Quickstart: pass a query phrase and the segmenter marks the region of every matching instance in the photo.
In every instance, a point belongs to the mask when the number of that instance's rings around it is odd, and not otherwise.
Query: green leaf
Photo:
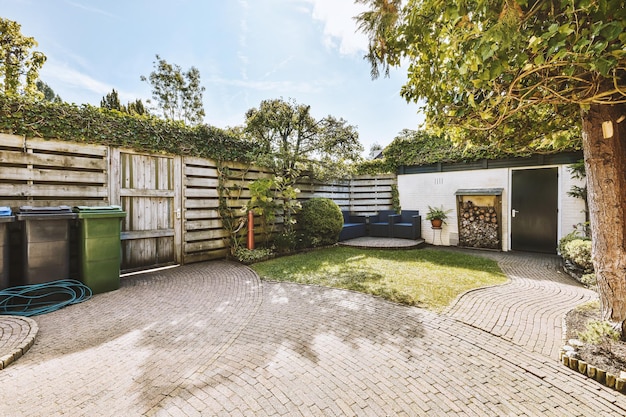
[[[622,22],[612,21],[603,26],[600,31],[600,35],[605,38],[609,42],[617,38],[623,31],[624,27]]]
[[[594,65],[600,74],[606,77],[608,77],[611,71],[615,66],[616,65],[616,61],[612,59],[599,58],[599,59],[594,62]]]
[[[569,23],[568,23],[559,27],[558,32],[563,35],[567,36],[574,32],[575,31],[572,27],[571,28]]]

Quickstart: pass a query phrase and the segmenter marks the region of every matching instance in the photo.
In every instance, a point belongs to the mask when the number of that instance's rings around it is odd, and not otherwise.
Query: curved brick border
[[[0,316],[0,370],[3,369],[26,353],[34,343],[39,328],[36,322],[32,319],[26,317],[16,316]]]

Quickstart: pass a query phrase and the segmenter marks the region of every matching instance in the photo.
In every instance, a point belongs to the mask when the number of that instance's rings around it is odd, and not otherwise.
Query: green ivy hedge
[[[383,158],[364,162],[357,167],[357,174],[395,173],[400,166],[423,165],[438,163],[447,163],[470,162],[486,159],[490,160],[502,158],[521,157],[527,157],[537,154],[552,154],[570,151],[577,151],[582,149],[582,141],[580,137],[569,140],[553,141],[544,141],[540,140],[526,144],[509,141],[497,142],[467,146],[453,142],[448,136],[435,134],[425,131],[416,131],[405,129],[383,150]]]
[[[228,132],[218,128],[206,125],[190,127],[181,122],[164,120],[153,116],[131,115],[114,110],[103,109],[89,105],[80,105],[33,100],[22,97],[11,97],[0,94],[0,132],[19,135],[131,148],[139,151],[197,156],[227,161],[249,162],[258,149],[253,143],[241,140]]]

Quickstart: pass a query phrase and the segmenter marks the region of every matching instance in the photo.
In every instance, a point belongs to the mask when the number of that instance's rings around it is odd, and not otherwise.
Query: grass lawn
[[[494,261],[470,255],[434,249],[382,250],[336,246],[299,254],[278,258],[250,265],[262,279],[310,284],[346,289],[377,295],[395,302],[423,307],[435,311],[441,311],[460,294],[470,289],[484,286],[504,283],[508,280]]]

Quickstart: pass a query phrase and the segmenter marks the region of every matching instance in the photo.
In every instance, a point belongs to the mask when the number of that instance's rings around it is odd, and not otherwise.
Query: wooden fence
[[[218,210],[218,164],[214,161],[201,158],[139,153],[131,150],[63,141],[55,141],[0,134],[0,206],[9,206],[15,209],[25,205],[40,207],[64,205],[77,206],[121,205],[127,214],[122,224],[122,270],[131,270],[175,263],[183,264],[225,257],[228,251],[225,231]],[[332,199],[342,208],[361,214],[369,214],[391,207],[391,186],[397,182],[394,174],[374,177],[359,176],[353,179],[323,183],[310,182],[298,184],[300,190],[299,199],[303,201],[312,197],[326,197]],[[269,173],[257,167],[231,163],[227,167],[228,182],[231,192],[229,207],[239,209],[250,200],[248,184],[258,178],[269,177]]]

